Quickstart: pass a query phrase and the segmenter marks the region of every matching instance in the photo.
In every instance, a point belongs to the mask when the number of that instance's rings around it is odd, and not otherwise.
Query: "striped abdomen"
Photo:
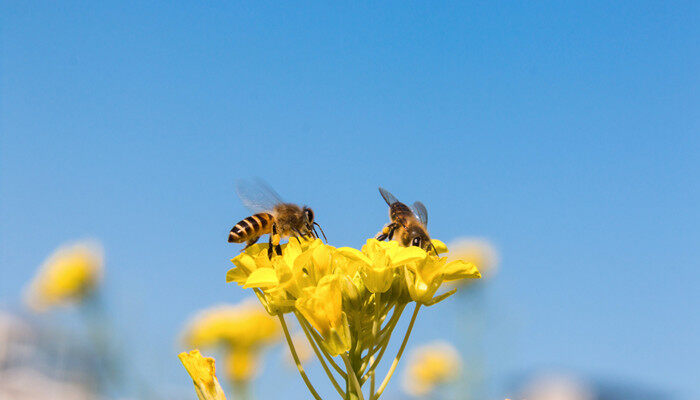
[[[231,230],[229,234],[228,242],[239,243],[245,242],[271,232],[272,225],[274,220],[272,215],[268,213],[259,213],[248,217],[237,223]]]
[[[410,208],[403,203],[397,201],[390,205],[390,217],[393,222],[398,222],[405,226],[406,219],[407,220],[413,217],[413,213]]]

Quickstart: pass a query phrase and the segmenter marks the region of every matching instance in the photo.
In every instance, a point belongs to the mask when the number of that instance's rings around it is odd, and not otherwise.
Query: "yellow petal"
[[[353,248],[347,247],[342,247],[335,250],[340,254],[352,260],[361,262],[367,265],[372,265],[371,261],[365,254],[358,250]]]
[[[319,246],[313,250],[312,256],[313,258],[315,268],[325,274],[326,271],[328,271],[331,257],[331,252],[328,246]]]
[[[482,277],[478,269],[473,263],[469,263],[461,260],[457,260],[448,263],[443,267],[443,271],[446,282],[447,281],[468,278],[472,278],[477,279]]]
[[[231,262],[238,267],[243,269],[249,273],[257,268],[253,257],[246,253],[242,253],[232,259],[231,258]]]
[[[439,254],[447,253],[448,249],[444,242],[441,241],[436,239],[431,239],[431,241],[437,252]]]
[[[243,269],[239,267],[236,267],[229,270],[226,275],[226,281],[227,283],[231,282],[235,282],[241,285],[244,284],[249,274]]]
[[[278,285],[279,281],[275,271],[271,268],[261,268],[252,272],[245,281],[244,288],[270,288]]]
[[[183,352],[178,356],[184,366],[191,377],[199,400],[225,400],[225,395],[215,375],[215,362],[213,358],[204,358],[198,350],[193,350],[188,353]]]
[[[413,246],[407,247],[401,247],[397,246],[397,247],[390,248],[387,252],[390,262],[394,266],[403,265],[410,262],[420,260],[425,258],[427,254],[424,250],[418,247]]]

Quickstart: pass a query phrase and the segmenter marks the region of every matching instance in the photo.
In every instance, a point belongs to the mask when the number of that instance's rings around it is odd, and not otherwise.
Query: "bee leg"
[[[279,243],[281,238],[277,232],[277,228],[276,224],[273,224],[271,234],[269,235],[268,258],[272,259],[273,248],[274,246],[274,250],[277,255],[282,255],[281,247]]]
[[[273,241],[273,236],[275,236],[277,231],[276,226],[277,225],[273,223],[272,225],[271,232],[269,235],[268,248],[268,258],[271,259],[272,257],[273,250],[273,246],[272,239]]]
[[[375,238],[380,241],[386,240],[387,239],[391,240],[395,231],[398,227],[398,224],[394,223],[390,223],[382,229],[382,230]]]

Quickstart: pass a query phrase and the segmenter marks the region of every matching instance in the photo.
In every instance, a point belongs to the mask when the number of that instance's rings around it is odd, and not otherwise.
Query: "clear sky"
[[[697,2],[390,2],[379,4],[352,2],[278,4],[274,3],[68,2],[4,2],[0,8],[2,50],[0,76],[0,303],[16,308],[22,288],[44,258],[62,242],[91,236],[103,241],[107,256],[107,297],[125,342],[137,352],[144,375],[171,388],[188,388],[189,380],[177,360],[176,334],[188,316],[201,307],[244,298],[248,293],[223,281],[238,246],[226,244],[227,230],[247,213],[234,194],[235,180],[261,175],[288,200],[312,205],[332,244],[359,246],[387,221],[387,210],[375,188],[381,184],[408,202],[421,199],[429,208],[431,235],[446,241],[465,234],[489,238],[500,248],[501,273],[488,289],[483,313],[497,333],[484,351],[493,357],[494,399],[509,396],[507,381],[518,374],[541,368],[568,368],[585,375],[641,384],[687,397],[699,397],[700,265],[699,7]],[[415,343],[441,338],[455,339],[461,299],[451,299],[445,307],[428,310],[416,329]],[[273,398],[280,386],[259,385],[260,398]],[[398,381],[391,385],[392,398],[399,398]],[[288,372],[284,379],[297,385],[298,377]],[[273,365],[264,376],[280,374]]]

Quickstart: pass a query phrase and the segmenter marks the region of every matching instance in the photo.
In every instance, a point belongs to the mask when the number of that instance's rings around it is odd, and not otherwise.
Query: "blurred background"
[[[198,310],[225,303],[241,303],[249,294],[224,279],[240,246],[225,242],[230,227],[249,214],[235,195],[235,181],[259,175],[287,200],[312,206],[332,245],[359,247],[388,221],[387,208],[376,189],[381,184],[407,203],[420,200],[429,207],[431,235],[448,243],[463,238],[489,244],[497,258],[497,272],[421,315],[408,349],[438,340],[450,343],[460,355],[461,376],[433,398],[518,399],[698,399],[700,223],[699,6],[697,2],[566,2],[510,3],[480,2],[300,3],[26,2],[0,4],[0,397],[14,399],[144,398],[192,399],[191,381],[176,355],[185,349],[180,332]],[[86,239],[101,242],[103,273],[89,303],[37,313],[26,305],[27,289],[40,266],[59,246]],[[279,345],[270,347],[252,390],[256,398],[306,398],[305,388]],[[405,398],[400,377],[387,389],[386,399]],[[311,375],[322,381],[318,366],[310,365]],[[113,370],[111,383],[96,375]]]

